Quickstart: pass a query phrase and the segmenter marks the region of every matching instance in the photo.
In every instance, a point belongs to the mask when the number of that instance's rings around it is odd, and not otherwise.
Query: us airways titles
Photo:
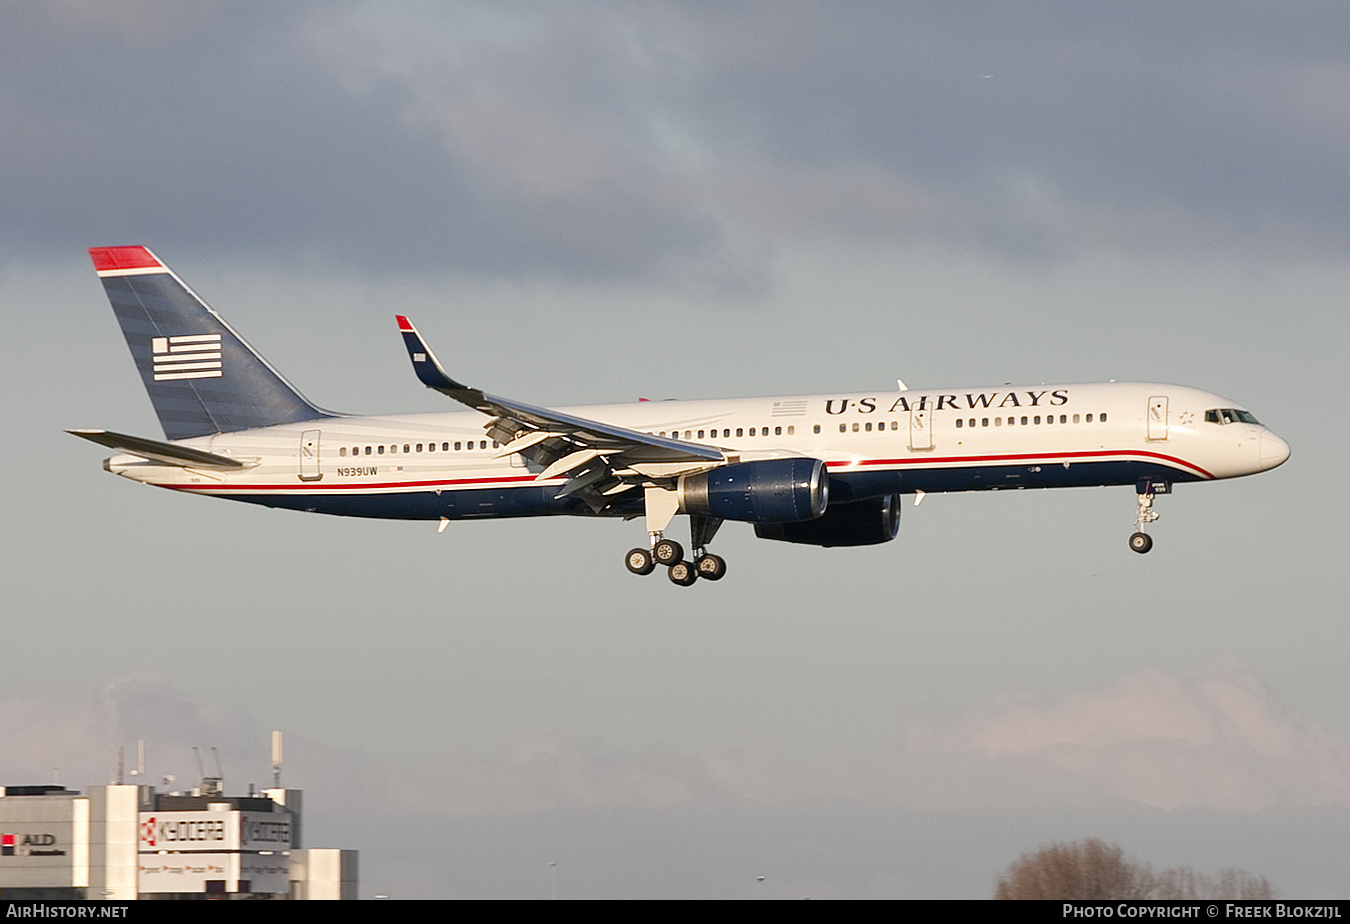
[[[882,409],[885,399],[880,404],[877,397],[826,399],[825,412],[831,415],[842,415],[851,408],[859,414],[906,412],[916,410],[942,411],[947,410],[961,411],[987,409],[1049,407],[1063,406],[1069,402],[1068,389],[1044,390],[1000,391],[954,394],[926,394],[914,397],[902,393],[887,409]]]

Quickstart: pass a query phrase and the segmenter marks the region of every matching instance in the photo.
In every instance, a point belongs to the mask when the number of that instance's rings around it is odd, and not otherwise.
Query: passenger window
[[[795,426],[790,425],[787,430],[789,436],[795,435]]]
[[[1080,422],[1080,415],[1078,414],[1074,414],[1073,417],[1073,423],[1077,424],[1078,423]]]
[[[981,418],[981,427],[989,427],[989,418]]]
[[[821,428],[819,424],[813,426],[813,433],[818,435],[821,431]]]
[[[781,426],[779,427],[775,427],[774,430],[774,435],[780,435],[782,434],[782,430]]]
[[[1094,419],[1094,415],[1090,413],[1086,415],[1086,423],[1092,423]]]
[[[736,437],[744,437],[744,432],[743,428],[736,428]]]
[[[839,426],[839,432],[843,433],[847,432],[847,425],[842,423]]]
[[[976,421],[974,418],[970,418],[968,424],[969,427],[974,428],[976,425]]]
[[[696,432],[699,439],[703,439],[704,437],[704,430],[700,430]]]
[[[852,432],[859,432],[860,428],[859,424],[855,422],[852,425]]]
[[[345,457],[347,452],[346,447],[340,447],[339,452],[339,457]]]
[[[385,450],[385,446],[381,445],[377,447],[377,454],[384,454]]]
[[[404,444],[403,449],[403,451],[405,454],[410,452],[410,444]]]
[[[1021,419],[1021,425],[1026,426],[1028,422],[1028,418],[1024,416]]]
[[[867,422],[864,426],[865,432],[871,432],[873,428],[872,422]]]
[[[459,440],[454,443],[454,450],[459,452],[462,448],[462,444]]]
[[[963,419],[957,417],[955,424],[957,428],[963,428]]]
[[[994,419],[994,425],[997,427],[1002,425],[1003,421],[1004,420],[1000,417]]]
[[[1107,422],[1107,414],[1103,413],[1099,415],[1099,422]]]
[[[1059,421],[1062,425],[1063,424],[1067,422],[1067,415],[1060,415]]]

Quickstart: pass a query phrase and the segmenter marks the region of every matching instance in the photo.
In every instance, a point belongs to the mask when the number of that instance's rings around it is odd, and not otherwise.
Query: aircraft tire
[[[652,553],[657,563],[671,567],[683,559],[683,548],[678,542],[668,539],[662,539],[656,543],[652,549]]]
[[[657,565],[650,551],[640,548],[634,548],[628,552],[625,561],[626,566],[630,572],[639,575],[651,574]]]
[[[713,581],[719,580],[726,575],[726,564],[724,559],[714,554],[705,554],[694,563],[700,578]]]
[[[1129,543],[1131,549],[1140,554],[1144,554],[1150,551],[1154,542],[1151,537],[1145,533],[1141,532],[1136,532],[1130,536]]]
[[[688,561],[678,561],[669,567],[668,571],[670,580],[677,585],[687,587],[693,585],[698,577],[698,570]]]

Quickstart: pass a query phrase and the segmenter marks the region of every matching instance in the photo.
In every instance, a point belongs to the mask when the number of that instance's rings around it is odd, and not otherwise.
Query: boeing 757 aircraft
[[[663,565],[676,585],[723,578],[727,563],[707,547],[724,521],[750,522],[759,538],[827,547],[879,544],[897,536],[902,495],[942,492],[1132,484],[1137,492],[1137,521],[1128,545],[1139,554],[1150,551],[1154,499],[1175,484],[1237,477],[1272,469],[1289,458],[1289,445],[1236,402],[1192,388],[1143,382],[916,389],[757,398],[629,403],[553,410],[486,393],[450,377],[406,317],[396,319],[419,381],[464,406],[444,413],[360,417],[326,411],[308,401],[145,246],[94,247],[90,252],[163,429],[165,441],[88,429],[69,432],[118,451],[103,467],[131,480],[188,493],[335,515],[439,521],[550,515],[644,517],[648,541],[626,553],[627,569],[642,576]],[[689,517],[691,555],[665,533],[677,514]]]

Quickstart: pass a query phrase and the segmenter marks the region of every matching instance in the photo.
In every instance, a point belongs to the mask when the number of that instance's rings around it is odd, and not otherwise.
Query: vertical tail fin
[[[167,438],[174,440],[334,416],[310,403],[240,337],[227,323],[144,246],[90,248],[90,254]]]

